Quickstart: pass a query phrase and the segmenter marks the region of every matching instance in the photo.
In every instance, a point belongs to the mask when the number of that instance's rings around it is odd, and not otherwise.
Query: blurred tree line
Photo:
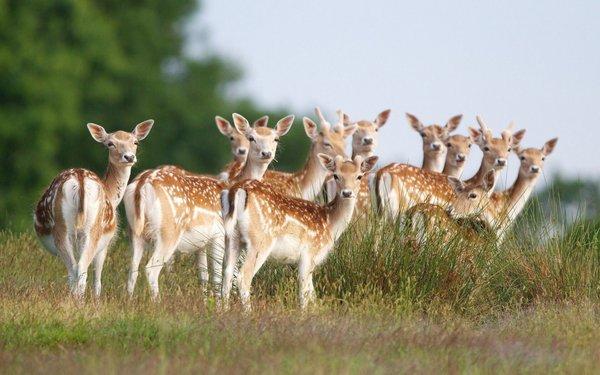
[[[29,0],[0,0],[0,150],[0,226],[21,229],[30,225],[31,212],[43,190],[60,170],[70,167],[85,167],[102,174],[107,160],[107,152],[91,139],[85,125],[89,121],[101,124],[109,131],[132,129],[137,123],[148,118],[155,118],[155,127],[140,149],[139,162],[133,173],[162,164],[178,164],[190,170],[205,173],[215,173],[231,158],[227,141],[216,129],[213,118],[217,114],[230,119],[231,112],[239,112],[252,121],[264,114],[271,114],[271,124],[284,115],[284,111],[261,108],[248,98],[232,98],[228,93],[241,77],[240,70],[222,57],[210,53],[202,59],[192,59],[184,54],[184,25],[187,18],[198,11],[198,0]],[[278,159],[278,168],[289,169],[301,162],[296,156],[304,154],[308,143],[298,118],[291,134],[281,142],[286,151]]]

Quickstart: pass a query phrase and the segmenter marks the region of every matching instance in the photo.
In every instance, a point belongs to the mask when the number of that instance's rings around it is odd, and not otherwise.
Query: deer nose
[[[365,145],[369,145],[373,144],[373,138],[368,137],[364,137],[366,138],[363,138],[363,144]]]
[[[123,157],[127,162],[131,163],[135,161],[135,155],[131,154],[124,154]]]
[[[534,173],[539,173],[540,169],[540,167],[538,166],[535,165],[531,166],[531,172]]]
[[[352,191],[347,189],[345,189],[341,191],[342,197],[347,198],[353,197],[352,196]]]
[[[265,159],[271,158],[272,154],[272,152],[270,151],[261,151],[261,156],[264,160]]]
[[[245,155],[247,151],[245,148],[238,148],[237,153],[240,155]]]
[[[496,165],[499,166],[506,166],[507,160],[503,158],[499,158],[497,159],[496,160]]]
[[[431,148],[436,151],[439,151],[441,148],[441,144],[438,142],[436,142],[431,144]]]
[[[466,156],[463,154],[458,154],[456,158],[457,161],[462,162],[466,160]]]

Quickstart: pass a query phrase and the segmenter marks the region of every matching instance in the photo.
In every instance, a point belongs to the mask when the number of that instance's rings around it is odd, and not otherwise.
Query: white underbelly
[[[213,241],[215,237],[223,235],[223,228],[215,222],[215,224],[207,226],[200,226],[194,227],[183,233],[177,248],[180,252],[188,253],[197,251]]]
[[[280,238],[276,241],[272,250],[270,254],[270,258],[283,263],[298,263],[300,256],[305,250],[306,246],[301,243],[296,237],[289,236],[285,236]]]

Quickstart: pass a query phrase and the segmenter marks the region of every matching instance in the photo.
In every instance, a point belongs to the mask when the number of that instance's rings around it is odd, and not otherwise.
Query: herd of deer
[[[386,219],[412,218],[414,223],[435,223],[434,229],[460,227],[460,218],[475,217],[493,230],[500,241],[527,201],[542,170],[545,158],[555,147],[557,139],[551,139],[540,148],[521,148],[524,130],[513,132],[512,124],[496,138],[481,118],[477,117],[479,129],[469,128],[469,136],[451,135],[461,123],[462,115],[452,117],[445,126],[435,125],[424,126],[414,115],[406,114],[410,125],[423,139],[423,163],[421,168],[406,164],[392,163],[374,172],[379,129],[386,124],[391,110],[382,111],[374,121],[353,121],[339,110],[337,124],[331,125],[317,107],[318,125],[309,118],[303,117],[304,130],[312,143],[307,160],[299,172],[287,173],[267,169],[275,156],[279,140],[288,133],[294,120],[292,115],[279,120],[274,128],[269,128],[267,115],[251,124],[241,115],[233,114],[233,124],[218,115],[215,120],[219,131],[230,140],[234,159],[219,176],[198,175],[175,166],[163,166],[142,172],[128,184],[139,141],[145,139],[154,124],[152,120],[141,122],[131,132],[119,131],[108,134],[101,125],[87,124],[93,138],[108,147],[109,163],[104,179],[85,169],[69,169],[59,174],[41,197],[34,214],[35,230],[46,249],[61,258],[67,269],[70,288],[76,299],[85,295],[88,267],[94,262],[94,290],[97,297],[101,291],[101,275],[108,248],[117,231],[117,205],[124,200],[132,251],[131,265],[127,287],[129,294],[133,294],[144,249],[149,248],[151,252],[145,273],[154,299],[159,296],[159,277],[162,267],[171,261],[176,251],[197,253],[201,282],[218,286],[217,299],[227,307],[238,259],[242,262],[235,278],[243,306],[249,309],[252,279],[268,258],[298,265],[300,304],[303,308],[316,297],[311,274],[332,250],[335,242],[352,221],[369,212],[374,212]],[[511,151],[521,159],[519,173],[514,185],[505,191],[494,192],[498,172],[505,168]],[[484,152],[477,174],[466,180],[460,180],[473,143]],[[345,151],[345,140],[352,136],[352,157],[348,158]],[[314,203],[323,191],[328,204]],[[247,250],[240,260],[241,248]]]

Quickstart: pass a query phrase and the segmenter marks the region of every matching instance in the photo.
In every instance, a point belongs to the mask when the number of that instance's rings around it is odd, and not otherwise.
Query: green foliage
[[[16,1],[0,0],[0,147],[3,155],[0,159],[0,227],[24,228],[30,225],[30,213],[43,189],[60,170],[70,167],[85,167],[102,174],[106,163],[107,153],[91,139],[85,127],[86,122],[94,122],[104,125],[109,131],[131,129],[139,122],[149,118],[156,119],[155,129],[141,147],[137,171],[162,164],[178,164],[192,171],[215,173],[230,158],[226,140],[215,129],[214,116],[218,114],[227,117],[235,110],[253,120],[266,113],[276,117],[284,115],[283,111],[264,111],[247,98],[232,99],[229,93],[241,76],[239,69],[220,57],[209,53],[200,60],[188,58],[183,52],[184,39],[183,26],[188,16],[194,14],[198,6],[197,0],[158,1],[110,0],[52,0]],[[280,168],[296,167],[301,160],[296,157],[306,149],[306,142],[297,120],[294,132],[284,140],[284,147],[295,153],[280,158]]]

